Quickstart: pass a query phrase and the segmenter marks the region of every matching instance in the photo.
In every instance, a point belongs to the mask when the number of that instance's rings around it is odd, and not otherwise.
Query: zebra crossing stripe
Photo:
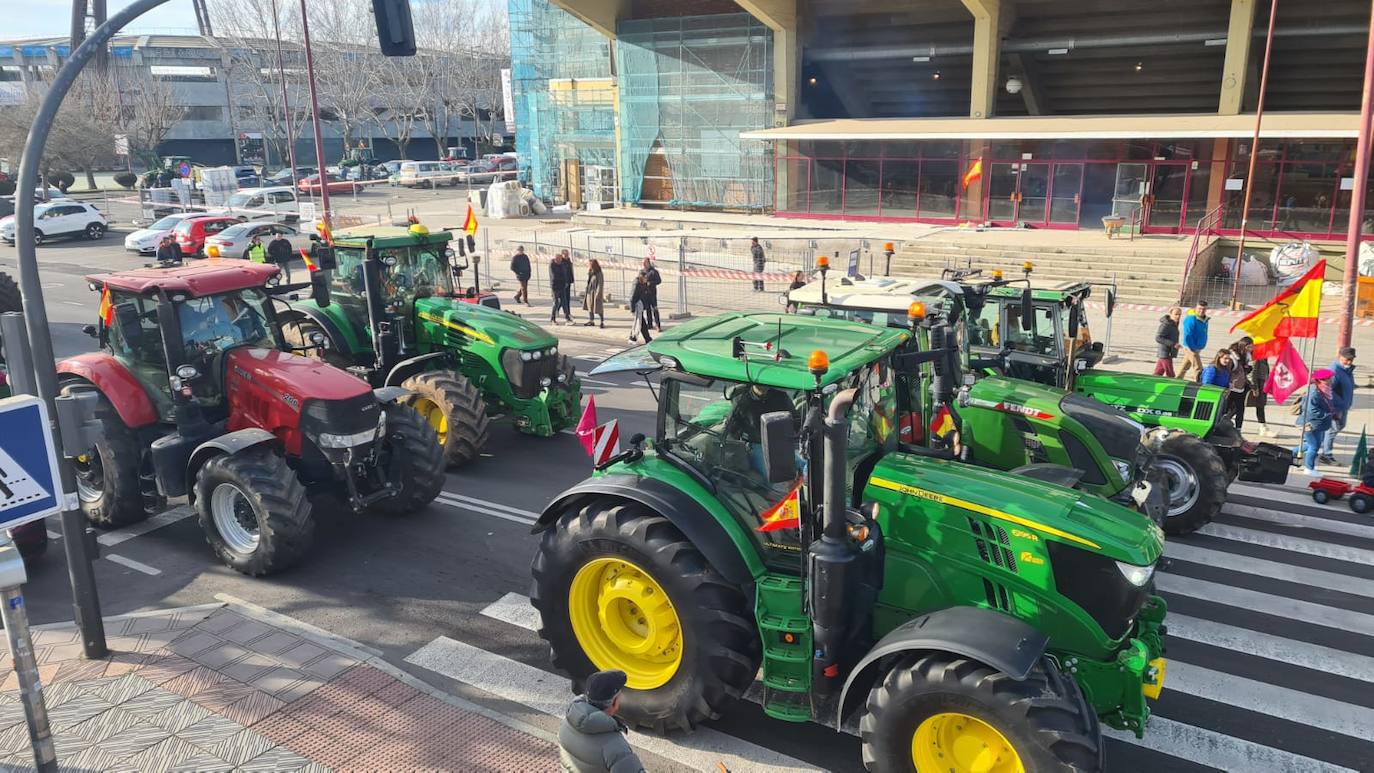
[[[1165,573],[1156,573],[1156,585],[1162,591],[1261,613],[1370,636],[1374,636],[1374,615],[1360,613],[1203,580]]]
[[[1214,522],[1202,527],[1196,533],[1242,543],[1296,552],[1335,560],[1374,566],[1374,550],[1350,547],[1322,541],[1290,536]]]
[[[1349,593],[1374,599],[1374,580],[1321,570],[1200,547],[1185,542],[1165,541],[1165,557],[1225,570],[1307,585],[1312,587]]]
[[[1191,641],[1254,656],[1374,684],[1374,658],[1329,647],[1295,640],[1194,617],[1171,611],[1167,615],[1168,637]]]
[[[1374,527],[1330,518],[1325,518],[1298,513],[1227,502],[1221,512],[1222,516],[1233,516],[1271,523],[1277,526],[1305,529],[1358,538],[1374,540]]]
[[[1156,715],[1150,718],[1145,739],[1137,739],[1133,733],[1104,728],[1104,734],[1110,738],[1133,745],[1156,750],[1223,771],[1283,771],[1287,773],[1357,773],[1353,769],[1329,763],[1180,722]]]
[[[1171,659],[1168,665],[1167,689],[1328,731],[1365,740],[1374,738],[1374,709],[1210,669]]]

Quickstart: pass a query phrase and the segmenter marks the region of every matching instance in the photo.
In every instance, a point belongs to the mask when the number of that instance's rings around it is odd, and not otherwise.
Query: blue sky
[[[66,36],[69,32],[72,0],[25,0],[6,8],[3,38],[15,38]],[[194,34],[196,30],[195,18],[190,0],[169,0],[165,4],[143,15],[140,20],[126,29],[133,32],[184,32]],[[111,15],[130,4],[131,0],[107,0],[107,11]]]

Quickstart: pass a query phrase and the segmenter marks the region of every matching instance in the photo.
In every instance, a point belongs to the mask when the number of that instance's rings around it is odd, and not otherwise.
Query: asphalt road
[[[442,498],[421,512],[395,519],[321,512],[315,549],[303,566],[277,577],[249,580],[214,562],[194,517],[165,516],[146,526],[105,534],[96,570],[105,614],[205,603],[227,593],[375,648],[389,660],[437,684],[532,722],[552,727],[553,719],[532,708],[530,673],[552,679],[545,649],[528,620],[529,563],[538,543],[527,525],[551,498],[589,473],[589,461],[573,436],[532,440],[498,423],[483,459],[450,474]],[[1169,542],[1170,565],[1157,582],[1170,605],[1169,678],[1144,741],[1114,733],[1108,742],[1109,771],[1270,770],[1301,771],[1374,770],[1374,522],[1339,505],[1316,507],[1298,491],[1238,490],[1220,519],[1197,535]],[[72,242],[39,249],[43,277],[58,355],[90,348],[79,327],[95,318],[96,297],[80,277],[92,271],[137,266],[144,260],[122,253],[119,234],[98,243]],[[812,725],[791,725],[766,719],[755,704],[744,701],[713,726],[724,735],[823,769],[859,770],[858,739]],[[623,436],[653,430],[653,401],[644,384],[624,375],[584,381],[584,392],[595,397],[602,419],[619,418]],[[37,565],[27,591],[29,612],[36,624],[72,618],[60,540]],[[487,671],[422,667],[437,643],[485,659]],[[566,339],[563,346],[584,373],[616,347]],[[0,269],[13,270],[14,249],[0,245]]]

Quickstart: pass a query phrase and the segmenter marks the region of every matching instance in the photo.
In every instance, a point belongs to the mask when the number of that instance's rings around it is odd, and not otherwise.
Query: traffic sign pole
[[[22,558],[17,548],[8,542],[0,542],[0,618],[3,622],[13,660],[36,766],[43,773],[50,773],[57,770],[55,750],[28,622],[21,586],[27,580]]]

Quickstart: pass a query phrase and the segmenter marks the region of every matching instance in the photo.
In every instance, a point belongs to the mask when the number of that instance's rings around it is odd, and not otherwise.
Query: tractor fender
[[[291,321],[292,317],[304,317],[320,326],[327,337],[330,347],[348,356],[352,356],[348,340],[333,319],[324,311],[311,306],[292,305],[287,310],[278,312],[277,316],[280,323]]]
[[[373,389],[373,392],[378,402],[383,404],[394,403],[410,394],[411,391],[399,386],[386,386]]]
[[[958,606],[935,611],[910,620],[895,628],[882,638],[852,669],[843,687],[837,715],[838,728],[865,691],[859,690],[851,701],[850,691],[855,685],[870,686],[883,676],[879,662],[891,656],[914,652],[941,651],[968,657],[1004,673],[1019,681],[1026,677],[1045,652],[1049,636],[1024,621],[1001,612],[970,606]]]
[[[133,430],[158,422],[158,412],[143,386],[127,368],[110,354],[103,352],[91,352],[63,359],[56,364],[58,376],[75,377],[94,385],[110,403],[126,426]]]
[[[263,428],[251,427],[227,433],[201,443],[191,455],[186,468],[187,485],[186,490],[193,500],[195,495],[194,480],[199,468],[213,457],[221,455],[231,455],[259,445],[278,442],[279,438]]]
[[[731,538],[712,515],[689,495],[675,487],[652,478],[629,475],[607,475],[586,480],[559,494],[545,509],[531,530],[531,534],[538,534],[553,527],[560,515],[570,507],[581,507],[582,501],[597,495],[608,495],[639,503],[668,519],[702,554],[713,567],[727,580],[742,587],[752,584],[755,579]]]
[[[1241,446],[1244,441],[1240,431],[1227,421],[1218,421],[1208,432],[1203,439],[1210,444],[1218,447],[1233,448]]]
[[[449,357],[448,352],[434,352],[408,358],[399,362],[391,368],[384,382],[388,386],[397,386],[414,375],[431,369],[437,364],[447,364]]]

